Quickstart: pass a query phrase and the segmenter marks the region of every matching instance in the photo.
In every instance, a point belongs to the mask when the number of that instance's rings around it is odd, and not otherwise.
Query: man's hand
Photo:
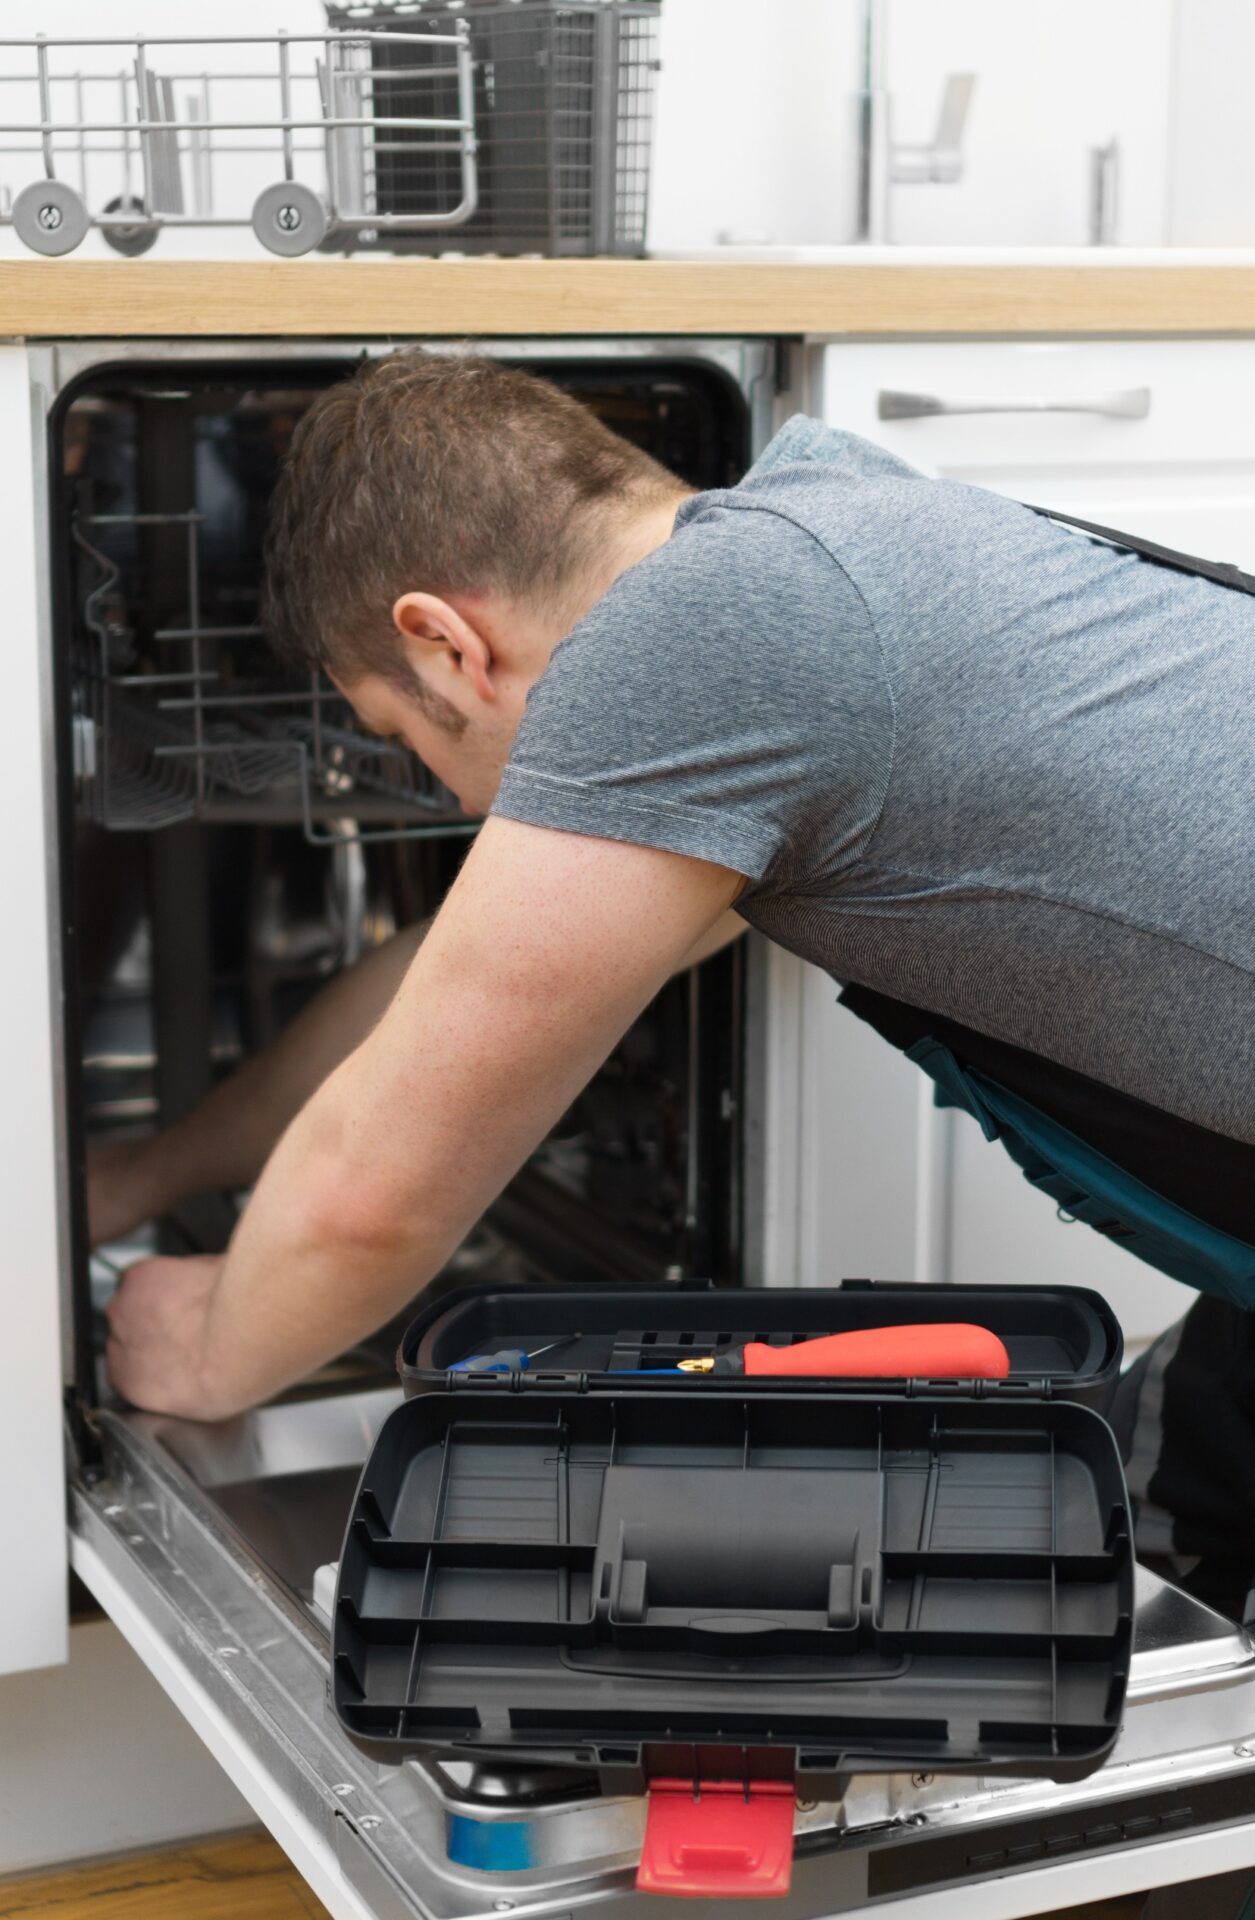
[[[736,930],[711,934],[743,887],[739,874],[699,859],[493,818],[488,821],[383,1019],[315,1094],[281,1139],[242,1218],[215,1286],[217,1263],[197,1262],[186,1294],[178,1289],[188,1263],[147,1262],[126,1281],[116,1311],[116,1383],[137,1404],[194,1417],[221,1418],[259,1402],[374,1331],[427,1284],[672,972]],[[131,1284],[151,1263],[155,1277]]]
[[[205,1332],[210,1304],[224,1264],[224,1255],[204,1255],[187,1258],[153,1257],[131,1265],[105,1309],[109,1327],[106,1359],[112,1383],[122,1397],[147,1410],[207,1419],[220,1418],[238,1409],[216,1400],[205,1378]]]

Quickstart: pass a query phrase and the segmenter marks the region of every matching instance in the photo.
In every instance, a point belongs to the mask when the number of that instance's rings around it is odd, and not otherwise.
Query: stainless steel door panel
[[[632,1884],[643,1832],[644,1802],[589,1799],[572,1776],[502,1776],[482,1767],[374,1763],[342,1734],[328,1706],[329,1646],[325,1622],[299,1595],[312,1585],[312,1562],[288,1578],[265,1525],[249,1534],[222,1506],[223,1495],[250,1483],[282,1505],[285,1483],[357,1470],[397,1391],[386,1389],[271,1407],[218,1428],[135,1415],[102,1414],[103,1472],[72,1483],[73,1562],[335,1915],[443,1918],[513,1911],[558,1916],[595,1901],[627,1920],[657,1912]],[[1146,1573],[1139,1573],[1137,1638],[1124,1728],[1112,1759],[1092,1778],[1074,1784],[905,1774],[854,1776],[840,1805],[799,1807],[793,1892],[769,1909],[783,1920],[810,1920],[867,1906],[937,1918],[956,1859],[998,1861],[978,1887],[985,1912],[1009,1916],[1056,1903],[1056,1886],[1125,1891],[1255,1862],[1255,1822],[1206,1813],[1217,1785],[1255,1812],[1255,1646],[1248,1635]],[[450,1819],[526,1822],[530,1867],[489,1875],[449,1859]],[[952,1841],[934,1878],[886,1898],[884,1859],[925,1861],[915,1843]],[[1198,1818],[1126,1837],[1129,1809],[1168,1793]],[[1042,1821],[1062,1821],[1087,1841],[1083,1858],[1051,1859],[1031,1841]],[[243,1516],[269,1511],[260,1499]]]

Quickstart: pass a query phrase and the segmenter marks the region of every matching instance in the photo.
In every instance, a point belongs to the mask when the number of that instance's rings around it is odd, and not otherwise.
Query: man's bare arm
[[[739,876],[706,862],[493,818],[488,822],[382,1021],[319,1090],[288,1130],[264,1172],[220,1274],[180,1302],[175,1275],[123,1286],[111,1311],[110,1365],[120,1390],[141,1405],[213,1419],[264,1398],[371,1332],[427,1283],[670,974],[691,960],[741,889]]]
[[[141,1139],[103,1140],[88,1150],[88,1208],[91,1243],[101,1245],[205,1192],[231,1192],[252,1185],[286,1127],[327,1076],[364,1039],[389,1004],[431,922],[427,919],[399,932],[333,978],[268,1045],[219,1082],[193,1108],[166,1127]]]
[[[729,908],[719,918],[688,951],[675,971],[681,971],[705,961],[728,946],[747,931],[747,924],[734,909]]]
[[[105,1243],[172,1209],[194,1195],[251,1187],[283,1132],[326,1077],[362,1041],[386,1011],[432,921],[427,919],[398,933],[331,980],[266,1048],[243,1062],[189,1111],[169,1126],[143,1138],[100,1142],[90,1150],[88,1165],[89,1229],[93,1246]],[[747,930],[743,921],[729,909],[680,961],[683,969],[711,956]]]

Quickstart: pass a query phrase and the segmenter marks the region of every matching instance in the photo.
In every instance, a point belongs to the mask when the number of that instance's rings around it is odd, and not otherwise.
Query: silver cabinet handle
[[[949,398],[938,395],[882,389],[878,394],[877,413],[881,420],[912,419],[941,416],[980,414],[1081,413],[1120,419],[1145,419],[1151,410],[1151,389],[1142,387],[1089,398],[1064,398],[1028,397],[992,400]]]

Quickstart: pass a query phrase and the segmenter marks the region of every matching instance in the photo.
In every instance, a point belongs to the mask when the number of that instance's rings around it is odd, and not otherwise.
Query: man
[[[213,1420],[267,1396],[382,1324],[435,1272],[670,973],[752,925],[841,978],[856,1009],[926,1065],[1028,1164],[1043,1148],[1035,1114],[1127,1180],[1201,1226],[1218,1273],[1255,1243],[1255,783],[1249,717],[1255,697],[1255,602],[1071,532],[996,494],[926,479],[873,445],[794,419],[739,488],[697,496],[551,386],[485,360],[400,353],[319,398],[299,428],[277,497],[269,551],[268,624],[282,658],[330,673],[371,731],[406,742],[486,825],[403,978],[394,954],[336,1029],[362,1037],[318,1086],[339,1045],[311,1034],[308,1099],[281,1135],[224,1259],[145,1261],[129,1273],[110,1309],[109,1365],[118,1390],[141,1406]],[[1145,1234],[1104,1188],[1095,1202],[1104,1230]],[[251,1135],[255,1153],[278,1128],[272,1107]]]

